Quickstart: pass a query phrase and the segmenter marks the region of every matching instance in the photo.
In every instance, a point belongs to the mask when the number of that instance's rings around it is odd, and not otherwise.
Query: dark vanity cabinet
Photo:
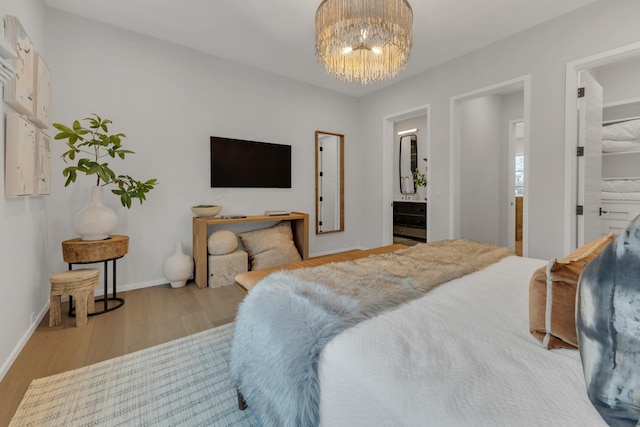
[[[397,236],[414,238],[422,240],[426,242],[427,238],[427,206],[426,202],[415,202],[393,201],[393,234]]]

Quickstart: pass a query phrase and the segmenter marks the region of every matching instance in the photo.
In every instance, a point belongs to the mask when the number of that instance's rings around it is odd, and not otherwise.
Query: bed
[[[548,262],[502,254],[496,260],[429,288],[423,293],[393,306],[374,311],[352,323],[326,325],[305,313],[303,321],[290,317],[271,323],[263,315],[296,311],[294,300],[304,293],[325,292],[318,282],[301,293],[289,290],[298,285],[282,272],[268,276],[251,290],[239,310],[232,352],[232,377],[262,425],[378,426],[506,426],[519,425],[606,426],[588,399],[578,351],[566,349],[547,350],[529,333],[528,310],[529,282],[534,271]],[[288,354],[297,350],[285,341],[305,323],[313,325],[315,337],[312,345],[298,352],[302,354],[317,352],[309,361],[318,378],[295,377],[300,365],[285,360]],[[273,293],[270,303],[252,301],[252,293]],[[244,323],[256,334],[250,338],[239,336]],[[248,311],[262,313],[257,321],[247,321]],[[300,401],[300,396],[317,394],[317,401]],[[407,282],[395,277],[396,285],[410,287]],[[341,308],[348,312],[350,301],[341,301]],[[266,364],[256,370],[250,365]],[[338,312],[332,304],[329,312]]]

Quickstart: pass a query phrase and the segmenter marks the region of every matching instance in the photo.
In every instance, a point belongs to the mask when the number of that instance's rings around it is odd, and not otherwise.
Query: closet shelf
[[[628,177],[620,176],[622,177],[603,177],[600,179],[608,181],[615,180],[640,180],[640,177],[636,176]]]
[[[626,99],[622,100],[603,104],[604,109],[621,106],[627,106],[631,104],[640,104],[640,98],[633,98],[629,99]]]
[[[609,156],[628,155],[630,154],[635,155],[640,155],[640,150],[630,150],[630,151],[610,152],[603,152],[602,155],[607,157]]]

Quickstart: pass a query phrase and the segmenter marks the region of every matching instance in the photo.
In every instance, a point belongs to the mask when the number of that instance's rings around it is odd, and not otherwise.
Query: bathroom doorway
[[[384,226],[383,245],[391,245],[394,240],[394,201],[397,200],[412,203],[412,201],[402,199],[402,194],[400,190],[399,159],[399,136],[397,132],[405,130],[417,129],[418,148],[417,155],[418,159],[430,158],[430,133],[431,123],[430,104],[420,106],[391,115],[383,118],[383,168],[382,172],[383,180],[383,222]],[[428,220],[430,208],[428,203],[429,191],[428,185],[420,190],[416,197],[424,199],[426,212],[425,217],[427,222],[426,226],[428,231]],[[428,183],[428,174],[424,168],[424,162],[419,162],[417,166],[423,171]],[[421,200],[414,200],[415,203]]]

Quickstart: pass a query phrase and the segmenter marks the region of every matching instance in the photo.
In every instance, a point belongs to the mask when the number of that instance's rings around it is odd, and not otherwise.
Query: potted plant
[[[130,209],[133,199],[138,199],[141,204],[146,200],[146,194],[158,184],[157,179],[149,179],[145,181],[137,180],[126,174],[117,175],[106,160],[110,158],[124,160],[127,154],[135,153],[122,147],[122,139],[126,137],[123,133],[109,133],[109,126],[113,121],[102,118],[95,113],[91,116],[83,119],[84,126],[76,119],[70,127],[59,123],[52,124],[60,132],[55,136],[55,140],[66,140],[68,150],[62,154],[63,161],[70,165],[63,170],[63,176],[66,177],[65,187],[76,181],[78,173],[96,177],[96,185],[92,190],[92,194],[89,205],[78,212],[74,218],[74,228],[84,240],[97,240],[106,238],[117,224],[117,216],[104,213],[102,207],[114,212],[102,203],[102,188],[107,185],[112,184],[117,187],[110,191],[119,197],[122,206]],[[86,231],[86,227],[101,226],[108,229],[107,225],[111,225],[110,230]],[[98,211],[103,212],[96,217],[85,218],[86,214],[94,214]]]
[[[413,180],[416,187],[416,194],[417,196],[420,187],[427,187],[427,177],[426,175],[428,168],[426,164],[427,160],[427,158],[423,158],[423,159],[425,163],[425,171],[423,174],[417,167],[413,172]],[[425,199],[426,201],[426,196]]]

